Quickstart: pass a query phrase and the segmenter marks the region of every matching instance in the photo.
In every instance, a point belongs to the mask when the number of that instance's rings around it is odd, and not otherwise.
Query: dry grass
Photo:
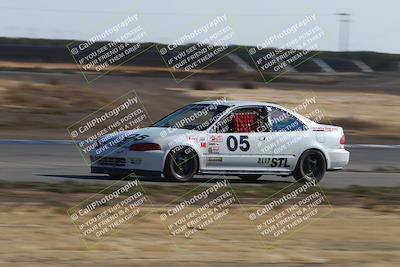
[[[191,96],[207,99],[214,98],[225,97],[236,100],[250,100],[274,103],[282,105],[289,108],[293,108],[300,104],[307,98],[316,97],[316,105],[310,105],[308,109],[299,112],[305,114],[315,109],[319,109],[324,114],[323,122],[342,126],[350,134],[356,135],[389,137],[390,136],[399,136],[400,132],[400,96],[396,95],[373,93],[364,93],[345,91],[339,92],[318,92],[302,90],[280,90],[272,88],[261,88],[250,90],[235,88],[223,88],[206,92],[195,90],[170,88],[170,90],[179,91]]]
[[[381,93],[359,93],[347,91],[337,92],[338,91],[316,92],[304,90],[279,90],[272,87],[261,88],[248,89],[238,88],[224,88],[212,90],[199,90],[168,88],[166,89],[174,91],[170,97],[183,93],[196,99],[207,99],[221,97],[244,100],[254,100],[277,103],[287,107],[292,108],[303,102],[307,98],[316,97],[316,104],[309,107],[318,108],[324,116],[321,122],[342,126],[348,135],[357,136],[372,136],[381,138],[398,137],[400,133],[400,119],[398,115],[400,111],[400,96]],[[110,101],[86,84],[79,87],[63,84],[55,80],[45,83],[27,82],[5,79],[0,79],[0,109],[2,113],[0,120],[0,128],[9,131],[4,135],[8,138],[22,135],[21,129],[33,131],[25,132],[25,139],[28,135],[46,137],[42,135],[49,129],[64,131],[67,126],[77,121],[92,111],[96,110]],[[160,108],[166,114],[171,111],[169,106],[161,104]],[[52,139],[61,134],[48,133]],[[33,132],[38,128],[42,132]],[[307,113],[311,109],[299,113]]]
[[[67,210],[105,187],[102,185],[82,185],[71,183],[52,184],[38,183],[17,183],[3,182],[0,191],[0,266],[85,266],[188,266],[264,266],[267,262],[279,266],[302,266],[309,264],[329,264],[333,266],[343,266],[353,262],[357,266],[397,266],[400,253],[400,230],[398,223],[400,216],[398,208],[398,188],[357,188],[331,190],[325,191],[329,200],[334,206],[319,205],[318,214],[282,238],[271,242],[265,242],[257,232],[255,225],[248,220],[248,215],[258,207],[250,199],[256,200],[270,195],[273,190],[261,187],[235,190],[243,204],[229,207],[229,213],[217,222],[196,233],[190,238],[186,238],[182,235],[174,236],[168,233],[167,224],[160,221],[160,214],[170,207],[164,199],[168,196],[175,198],[190,190],[190,186],[152,187],[146,186],[146,192],[154,204],[141,206],[142,217],[127,222],[100,239],[83,239],[67,214]],[[382,204],[379,208],[363,208],[352,203],[364,203],[369,200],[355,196],[368,196]],[[395,201],[395,205],[391,205],[387,198]],[[94,212],[100,213],[102,208]],[[192,206],[187,212],[193,211]]]
[[[0,69],[19,71],[25,70],[26,71],[48,71],[53,72],[55,71],[76,72],[80,71],[80,66],[77,64],[59,63],[37,62],[24,62],[4,61],[0,61]],[[166,67],[140,66],[130,66],[122,64],[123,65],[112,65],[109,67],[104,69],[99,72],[95,70],[95,68],[89,69],[85,72],[98,72],[99,74],[108,72],[119,73],[139,74],[140,73],[164,73],[169,74],[171,70],[165,66]],[[202,70],[193,70],[193,73],[197,73],[210,74],[220,73],[222,71],[204,69]],[[181,73],[188,74],[184,69],[178,69],[173,71],[176,73]]]
[[[101,96],[89,87],[76,87],[60,84],[55,79],[49,83],[25,82],[16,81],[12,80],[0,79],[0,108],[7,109],[41,110],[52,110],[60,113],[68,111],[84,110],[88,110],[99,107],[107,103],[107,99]]]
[[[31,136],[42,139],[55,137],[64,139],[70,138],[67,134],[66,128],[86,115],[96,110],[110,102],[108,98],[97,92],[92,88],[88,86],[81,86],[81,87],[63,84],[56,80],[51,80],[47,83],[30,82],[2,79],[0,79],[0,112],[3,114],[0,117],[0,127],[3,138],[31,138]],[[8,135],[4,131],[12,131]],[[35,129],[41,129],[35,132]]]
[[[3,203],[0,208],[1,225],[0,266],[87,266],[185,266],[189,264],[197,266],[220,266],[224,263],[234,266],[250,266],[267,263],[282,264],[312,264],[321,263],[342,266],[351,262],[361,266],[398,266],[397,260],[400,256],[400,229],[397,224],[400,218],[400,214],[384,213],[354,208],[335,208],[331,214],[319,220],[313,219],[310,224],[285,239],[275,242],[272,247],[266,246],[256,233],[255,228],[246,218],[246,211],[238,208],[232,210],[229,218],[198,233],[191,239],[170,236],[165,225],[159,221],[160,208],[142,208],[148,214],[140,220],[129,223],[123,226],[110,236],[100,241],[95,245],[92,241],[84,242],[67,215],[54,208],[30,204],[20,205]]]

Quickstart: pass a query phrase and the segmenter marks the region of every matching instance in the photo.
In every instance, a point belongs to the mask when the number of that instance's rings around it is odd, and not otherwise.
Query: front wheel
[[[168,154],[165,164],[163,173],[166,178],[171,181],[186,182],[191,181],[198,170],[198,162],[197,155],[192,148],[188,147],[182,147],[184,148],[174,149]]]
[[[326,161],[324,155],[320,151],[316,150],[309,150],[304,152],[298,161],[297,165],[293,173],[293,175],[296,181],[304,183],[315,180],[317,182],[321,181],[326,171]]]

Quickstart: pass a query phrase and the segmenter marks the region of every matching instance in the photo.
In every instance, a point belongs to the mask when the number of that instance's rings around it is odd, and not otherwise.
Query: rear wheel
[[[239,178],[244,181],[253,182],[260,178],[263,175],[253,174],[248,174],[244,175],[239,175]]]
[[[304,152],[298,161],[296,168],[293,173],[293,175],[296,181],[304,183],[314,180],[317,182],[321,181],[326,171],[326,161],[324,156],[321,151],[315,150],[309,150]]]
[[[198,170],[198,160],[197,155],[193,149],[189,147],[184,147],[180,148],[176,148],[171,151],[168,155],[165,164],[163,173],[165,177],[169,180],[174,181],[184,182],[191,181]]]

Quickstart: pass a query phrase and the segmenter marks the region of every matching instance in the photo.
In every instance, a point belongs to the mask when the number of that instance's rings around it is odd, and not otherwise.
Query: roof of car
[[[255,101],[235,100],[228,100],[219,99],[215,100],[212,100],[196,102],[193,104],[216,104],[232,106],[237,106],[256,105],[260,105],[279,106],[277,105],[272,103],[268,103]]]
[[[288,111],[296,115],[297,117],[302,119],[302,121],[308,125],[312,124],[316,124],[316,123],[309,119],[301,115],[296,112],[286,108],[277,104],[254,101],[236,100],[227,100],[219,99],[217,100],[212,100],[196,102],[193,104],[214,104],[232,106],[238,107],[239,106],[259,105],[263,105],[280,108],[284,110]]]

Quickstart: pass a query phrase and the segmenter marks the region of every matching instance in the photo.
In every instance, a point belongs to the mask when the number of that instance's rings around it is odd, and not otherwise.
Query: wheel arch
[[[165,164],[168,157],[173,149],[180,146],[186,147],[190,148],[195,152],[198,165],[198,170],[199,170],[201,166],[200,159],[199,155],[200,153],[197,148],[189,144],[180,144],[178,145],[174,145],[176,146],[172,147],[165,151],[164,157],[162,161],[161,171],[162,170],[164,170]]]
[[[305,153],[308,151],[313,150],[319,151],[323,156],[325,161],[325,167],[327,171],[329,165],[328,160],[327,154],[324,151],[324,150],[318,147],[310,147],[312,148],[308,148],[301,153],[297,160],[295,168],[297,168],[298,164],[300,160],[304,154]]]

